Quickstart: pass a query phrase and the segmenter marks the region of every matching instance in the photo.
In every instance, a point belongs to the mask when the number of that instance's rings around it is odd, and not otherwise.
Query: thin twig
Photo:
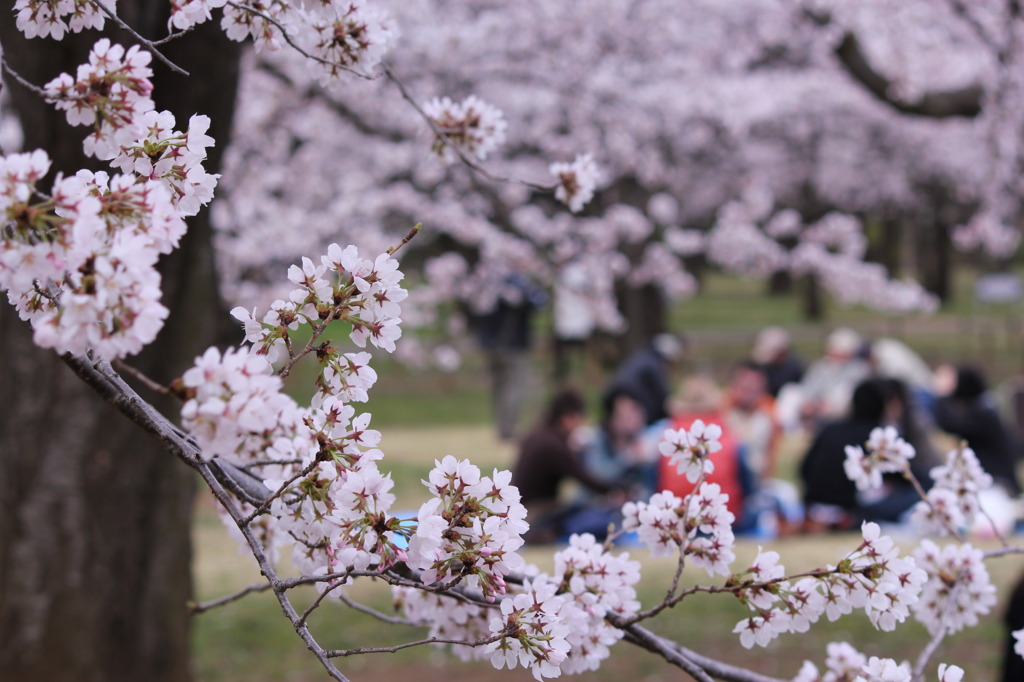
[[[393,255],[396,253],[412,240],[420,231],[422,227],[422,223],[417,223],[398,244],[390,247],[385,251],[389,255]]]
[[[390,616],[364,604],[356,602],[343,593],[341,593],[336,596],[342,603],[355,610],[371,616],[376,619],[386,623],[397,625],[419,626],[424,624],[394,616]]]
[[[557,184],[545,185],[524,180],[494,174],[472,159],[464,149],[453,141],[437,123],[423,109],[413,96],[402,80],[396,76],[392,69],[386,64],[381,64],[381,68],[385,78],[397,88],[402,97],[425,121],[437,139],[454,152],[460,161],[469,168],[491,182],[499,184],[512,183],[520,184],[532,189],[548,193],[552,192],[557,188]]]
[[[204,602],[198,603],[191,603],[188,611],[192,614],[198,614],[236,601],[252,593],[266,591],[271,588],[270,583],[260,583],[248,586],[234,593],[219,598]]]
[[[944,639],[950,632],[946,619],[954,612],[956,605],[955,601],[958,594],[963,588],[963,583],[959,581],[962,576],[958,573],[956,582],[946,598],[946,603],[943,609],[942,617],[938,620],[939,628],[919,655],[913,668],[912,677],[912,682],[920,682],[924,680],[925,669]]]
[[[903,474],[905,478],[911,483],[919,497],[930,508],[934,510],[934,506],[920,482],[913,473],[909,465],[909,462],[905,462]],[[944,529],[960,542],[967,542],[961,530],[950,525],[943,524]],[[963,442],[962,447],[967,445]]]
[[[137,40],[147,47],[149,51],[172,70],[187,77],[191,75],[188,71],[174,63],[159,50],[154,42],[142,36],[123,20],[100,0],[90,0],[93,4],[99,8],[123,29],[129,33]]]
[[[328,650],[326,653],[328,657],[344,657],[355,655],[374,653],[394,653],[404,649],[431,644],[456,644],[474,647],[483,646],[497,641],[506,636],[503,632],[487,638],[470,642],[462,640],[436,637],[432,637],[389,647],[362,648],[339,650]]]
[[[296,354],[292,355],[277,373],[282,379],[288,376],[296,363],[302,358],[309,354],[314,348],[315,343],[328,327],[329,323],[337,319],[338,311],[335,309],[329,313],[328,317],[316,325],[312,327],[312,333],[310,338],[304,347]]]
[[[41,98],[47,98],[47,94],[44,89],[28,81],[13,69],[2,55],[0,55],[0,64],[5,72],[13,78],[17,82]]]
[[[994,558],[998,558],[1012,554],[1024,554],[1024,547],[1012,545],[1008,545],[996,550],[990,550],[983,553],[983,559],[987,560]]]
[[[248,515],[242,520],[245,525],[250,524],[256,517],[266,512],[272,502],[282,494],[296,481],[310,474],[314,469],[318,467],[323,460],[319,458],[316,458],[300,471],[281,484],[278,489],[268,496]]]
[[[150,378],[141,371],[119,359],[115,359],[112,364],[121,373],[127,374],[146,386],[150,390],[161,395],[175,395],[169,388]]]
[[[308,618],[323,602],[326,597],[332,592],[343,586],[343,582],[339,581],[334,584],[326,586],[317,597],[302,614],[297,622],[301,625],[305,624]]]

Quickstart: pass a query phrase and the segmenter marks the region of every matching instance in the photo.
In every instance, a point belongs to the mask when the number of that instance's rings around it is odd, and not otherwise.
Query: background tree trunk
[[[0,308],[0,522],[0,679],[24,682],[139,682],[180,682],[190,679],[188,602],[192,591],[190,533],[194,480],[189,470],[162,450],[158,444],[95,397],[52,352],[35,348],[27,327],[6,302]],[[215,342],[219,310],[208,211],[190,221],[190,228],[180,250],[163,261],[164,302],[172,311],[165,330],[143,355],[129,361],[162,382],[179,374],[205,347]],[[182,130],[193,112],[210,115],[217,145],[205,167],[215,173],[227,142],[235,99],[239,48],[225,40],[215,24],[208,24],[165,47],[167,56],[199,77],[192,79],[172,74],[154,59],[156,108],[172,110]],[[73,73],[98,37],[94,32],[61,40],[25,40],[15,29],[10,8],[0,13],[0,35],[6,60],[22,75],[40,86],[61,72]],[[23,123],[26,149],[45,148],[53,160],[53,171],[102,166],[81,156],[81,142],[88,130],[68,127],[63,115],[12,82],[8,92]],[[141,0],[120,0],[118,12],[144,36],[166,35],[167,4]],[[112,41],[130,45],[130,35],[108,29]]]

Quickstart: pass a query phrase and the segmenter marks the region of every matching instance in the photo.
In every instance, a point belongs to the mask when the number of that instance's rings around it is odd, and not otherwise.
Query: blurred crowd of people
[[[605,537],[611,524],[619,525],[619,508],[628,500],[643,500],[664,489],[683,497],[694,488],[658,451],[665,430],[690,429],[697,421],[722,427],[721,449],[711,455],[715,470],[707,478],[729,495],[736,533],[770,537],[786,533],[855,529],[863,522],[904,523],[922,491],[930,486],[929,470],[941,463],[939,443],[967,442],[996,484],[988,503],[1012,529],[1021,490],[1016,470],[1022,450],[1015,432],[1000,415],[981,369],[970,366],[930,368],[915,352],[897,339],[864,340],[856,331],[841,327],[828,336],[823,357],[806,365],[794,350],[788,332],[775,326],[760,332],[748,356],[734,364],[724,387],[702,372],[686,376],[673,392],[673,369],[687,352],[683,339],[660,333],[622,363],[601,392],[599,423],[588,425],[588,406],[579,390],[563,387],[551,400],[541,421],[522,441],[512,477],[529,512],[531,542],[551,542],[582,531]],[[878,488],[860,491],[844,472],[846,446],[864,446],[875,427],[890,426],[917,451],[910,465],[917,484],[901,474],[887,474]],[[780,447],[784,433],[807,445],[780,477]]]

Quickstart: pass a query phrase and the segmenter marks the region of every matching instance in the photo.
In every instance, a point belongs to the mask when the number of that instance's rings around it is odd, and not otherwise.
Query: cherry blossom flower
[[[938,668],[938,682],[962,682],[964,673],[963,669],[955,665],[950,665],[945,663],[941,663]]]
[[[907,663],[899,664],[892,659],[872,656],[859,672],[858,676],[854,678],[854,682],[910,682],[912,678],[910,667]]]
[[[58,3],[51,0],[16,0],[13,9],[17,14],[16,27],[28,38],[51,37],[55,40],[61,40],[69,28],[73,33],[78,33],[85,29],[103,29],[105,15],[97,5],[89,0],[64,0]],[[110,0],[107,5],[112,11],[116,9],[116,0]]]
[[[152,90],[150,62],[151,54],[134,45],[127,50],[103,37],[92,47],[87,64],[79,65],[75,79],[65,72],[44,86],[47,99],[55,104],[57,109],[66,111],[68,123],[72,125],[95,125],[94,132],[85,139],[85,152],[102,160],[113,160],[123,146],[132,144],[142,132],[142,116],[154,108],[150,95]]]
[[[501,111],[475,96],[470,96],[458,104],[447,97],[431,99],[423,107],[424,113],[433,120],[439,131],[432,146],[433,151],[442,159],[449,163],[456,159],[455,153],[449,148],[449,144],[453,144],[468,153],[476,156],[479,160],[483,160],[504,141],[507,123]]]
[[[570,631],[560,613],[565,598],[556,595],[556,585],[539,578],[533,581],[524,581],[523,592],[503,599],[500,604],[501,617],[491,618],[490,629],[491,635],[502,635],[498,640],[485,646],[485,652],[489,654],[492,664],[499,670],[505,667],[514,668],[517,664],[529,668],[537,680],[561,675],[560,666],[568,655],[569,645],[566,638]]]
[[[550,166],[549,171],[559,181],[555,194],[556,199],[566,204],[573,213],[578,213],[593,197],[599,177],[598,167],[591,154],[578,155],[572,163],[555,163]]]
[[[691,425],[690,429],[666,430],[663,440],[659,446],[659,453],[669,458],[670,465],[676,466],[679,473],[684,474],[690,482],[695,483],[704,475],[713,472],[714,466],[708,457],[722,448],[719,439],[722,433],[721,427],[716,424],[706,424],[698,419]]]
[[[169,28],[181,31],[186,30],[212,19],[211,9],[223,8],[228,0],[171,0],[171,14],[168,22]]]
[[[849,445],[845,447],[846,458],[844,462],[845,473],[856,484],[858,489],[863,490],[880,487],[882,483],[882,474],[905,471],[909,460],[915,456],[915,449],[900,437],[894,427],[888,426],[873,429],[866,444],[867,455],[860,446]]]
[[[987,614],[996,602],[995,590],[983,561],[983,552],[969,544],[957,545],[947,545],[941,549],[930,540],[924,540],[914,554],[918,564],[928,573],[928,579],[924,586],[919,600],[914,606],[915,616],[934,636],[941,628],[952,634],[977,623],[979,617]]]

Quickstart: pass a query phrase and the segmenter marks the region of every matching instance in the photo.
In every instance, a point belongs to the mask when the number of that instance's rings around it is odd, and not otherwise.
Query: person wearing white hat
[[[826,355],[810,366],[801,383],[803,398],[801,414],[806,424],[815,430],[820,423],[841,418],[848,412],[851,397],[856,386],[871,374],[870,364],[861,356],[862,342],[860,335],[852,329],[841,327],[831,332],[826,343]]]

